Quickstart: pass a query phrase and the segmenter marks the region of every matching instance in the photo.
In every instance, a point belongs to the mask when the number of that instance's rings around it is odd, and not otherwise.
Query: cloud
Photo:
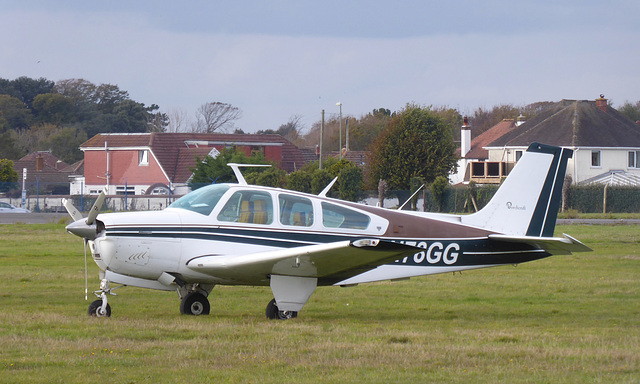
[[[307,128],[320,118],[320,110],[325,109],[327,114],[337,114],[336,101],[342,101],[344,115],[360,116],[376,108],[400,109],[408,102],[456,107],[469,114],[477,107],[506,103],[520,104],[565,98],[592,99],[602,93],[620,103],[640,99],[631,84],[638,84],[639,57],[632,49],[640,37],[636,28],[622,35],[617,28],[606,29],[586,27],[576,33],[575,26],[569,31],[527,29],[514,33],[478,32],[430,34],[423,36],[386,38],[373,37],[291,36],[280,34],[231,34],[216,32],[188,32],[162,28],[145,14],[126,12],[52,12],[8,10],[0,15],[0,34],[9,37],[0,41],[0,72],[6,79],[24,75],[57,80],[82,77],[95,83],[112,83],[129,92],[132,98],[148,105],[156,103],[164,110],[182,108],[191,117],[199,105],[212,101],[231,103],[244,111],[238,126],[250,132],[262,129],[276,129],[293,115],[301,115]],[[38,27],[24,29],[25,24]]]

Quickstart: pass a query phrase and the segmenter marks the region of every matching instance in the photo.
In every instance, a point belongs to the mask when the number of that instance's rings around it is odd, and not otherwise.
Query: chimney
[[[36,171],[39,172],[43,170],[44,166],[44,160],[42,156],[42,154],[38,153],[36,156]]]
[[[461,156],[463,159],[470,150],[471,140],[471,128],[468,122],[468,117],[464,115],[463,120],[463,124],[461,128]]]
[[[521,125],[526,122],[526,118],[524,117],[522,113],[519,113],[521,114],[517,117],[515,125],[517,127]]]
[[[596,107],[605,112],[607,112],[607,99],[605,99],[603,94],[601,94],[599,98],[595,100],[596,106]]]

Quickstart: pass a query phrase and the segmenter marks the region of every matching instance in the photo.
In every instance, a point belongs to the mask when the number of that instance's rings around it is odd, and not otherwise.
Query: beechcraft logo
[[[506,203],[507,209],[512,210],[526,210],[526,206],[520,206],[511,202],[508,202]]]

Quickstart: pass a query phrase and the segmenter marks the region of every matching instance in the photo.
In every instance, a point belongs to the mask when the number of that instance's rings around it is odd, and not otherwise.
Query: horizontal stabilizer
[[[223,279],[247,282],[258,280],[264,280],[266,276],[274,274],[278,275],[320,278],[337,274],[346,275],[354,275],[374,268],[378,266],[395,260],[407,254],[412,254],[416,252],[416,247],[396,243],[370,239],[363,239],[354,241],[345,241],[242,255],[234,255],[224,256],[208,255],[194,258],[188,261],[187,265],[190,269]]]
[[[568,255],[574,252],[585,252],[592,251],[592,249],[567,234],[563,234],[563,238],[555,237],[545,237],[523,236],[515,236],[496,234],[490,234],[489,238],[496,241],[516,243],[523,243],[531,245],[535,247],[540,248],[553,255]]]

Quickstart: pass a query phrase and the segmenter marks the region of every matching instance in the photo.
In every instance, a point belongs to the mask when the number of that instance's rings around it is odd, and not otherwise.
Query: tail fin
[[[558,210],[562,196],[562,191],[568,159],[572,157],[573,150],[536,143],[532,143],[488,204],[478,212],[461,218],[463,223],[510,235],[545,237],[553,236]]]

